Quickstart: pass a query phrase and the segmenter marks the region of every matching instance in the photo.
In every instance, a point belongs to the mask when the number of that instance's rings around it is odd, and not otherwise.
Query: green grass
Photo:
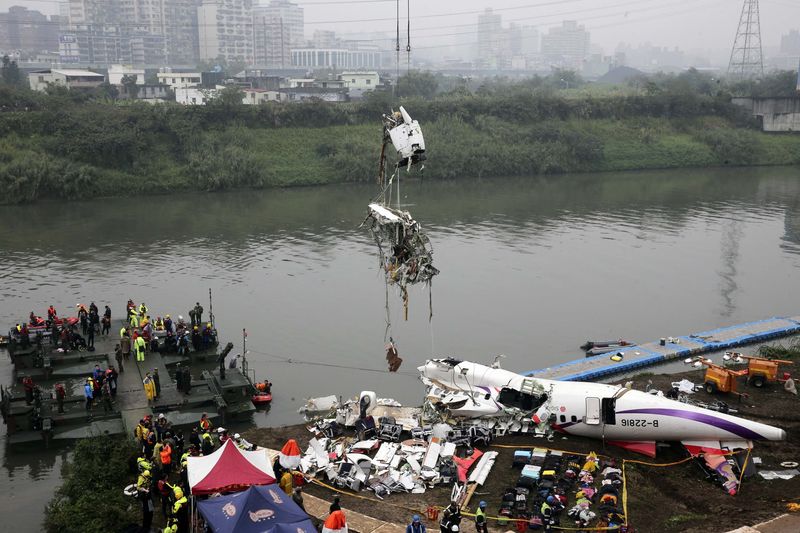
[[[62,149],[55,135],[12,133],[0,139],[0,203],[29,202],[41,197],[121,196],[146,192],[168,192],[253,187],[281,187],[374,180],[380,148],[380,124],[362,124],[315,127],[256,127],[237,124],[187,131],[180,140],[170,133],[155,133],[147,144],[123,163],[113,157],[97,156],[92,142],[86,142],[75,155]],[[766,134],[750,129],[736,127],[729,119],[717,116],[667,119],[642,116],[623,119],[550,119],[533,123],[513,122],[489,115],[478,115],[463,119],[456,115],[439,117],[423,124],[429,156],[425,176],[434,179],[454,179],[470,177],[521,176],[559,173],[737,165],[790,165],[800,163],[800,134]],[[117,150],[129,141],[121,133],[116,144],[105,143],[105,150]]]

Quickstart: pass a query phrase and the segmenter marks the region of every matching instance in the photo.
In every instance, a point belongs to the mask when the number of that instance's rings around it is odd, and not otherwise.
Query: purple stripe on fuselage
[[[633,413],[650,414],[657,414],[682,418],[710,425],[724,430],[746,439],[751,440],[767,440],[763,436],[739,424],[727,420],[703,413],[682,410],[678,409],[658,408],[645,408],[622,411],[618,411],[617,414],[629,414]]]

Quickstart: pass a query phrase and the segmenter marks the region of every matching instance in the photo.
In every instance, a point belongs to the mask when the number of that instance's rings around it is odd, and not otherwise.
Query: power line
[[[388,370],[369,368],[316,361],[311,361],[292,358],[254,350],[248,348],[248,353],[255,353],[272,359],[274,363],[295,364],[299,364],[311,366],[317,366],[342,369],[385,374]],[[411,372],[393,372],[396,374],[416,377],[418,374]]]

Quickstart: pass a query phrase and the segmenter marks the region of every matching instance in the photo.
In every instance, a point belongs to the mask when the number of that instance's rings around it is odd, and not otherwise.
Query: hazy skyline
[[[668,48],[678,47],[685,51],[698,50],[718,54],[731,48],[742,6],[742,0],[496,0],[441,0],[434,2],[410,0],[412,52],[439,55],[448,53],[454,44],[467,45],[476,43],[477,15],[490,5],[496,13],[502,15],[503,25],[514,24],[536,26],[542,34],[563,20],[575,20],[590,32],[592,44],[601,46],[606,54],[611,54],[620,42],[635,46],[645,43]],[[333,30],[340,34],[384,31],[394,36],[396,31],[395,0],[311,0],[295,2],[304,8],[306,37],[310,37],[316,29]],[[800,27],[800,3],[789,0],[760,0],[762,43],[765,49],[777,47],[781,36],[791,29]],[[0,9],[6,11],[10,6],[20,5],[49,14],[59,14],[58,0],[0,0]],[[400,1],[402,49],[406,43],[406,2]]]

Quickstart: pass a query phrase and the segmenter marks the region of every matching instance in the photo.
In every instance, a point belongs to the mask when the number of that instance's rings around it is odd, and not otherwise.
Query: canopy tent
[[[198,502],[198,509],[214,532],[219,533],[237,532],[246,533],[317,533],[307,514],[288,496],[276,486],[253,486],[242,492],[217,497]]]
[[[239,450],[230,438],[216,451],[208,456],[196,457],[188,457],[188,480],[192,495],[239,491],[254,485],[267,485],[276,483],[274,471],[266,450],[252,451]]]

